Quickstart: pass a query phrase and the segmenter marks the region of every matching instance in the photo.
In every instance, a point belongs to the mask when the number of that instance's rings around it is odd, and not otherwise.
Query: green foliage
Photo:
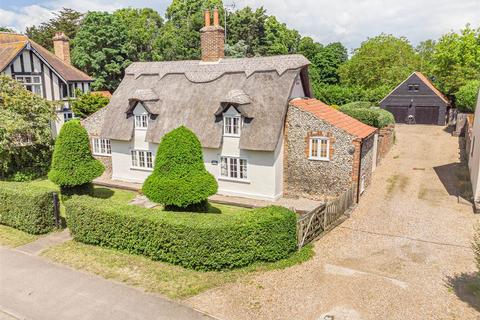
[[[182,208],[186,208],[204,203],[209,196],[217,193],[218,185],[214,177],[205,169],[200,142],[193,132],[182,126],[167,134],[163,137],[157,151],[154,170],[152,174],[147,178],[143,185],[143,193],[152,201],[163,204],[167,206],[174,206]]]
[[[259,55],[266,50],[264,50],[265,34],[265,23],[268,17],[266,14],[266,10],[262,7],[258,8],[253,12],[252,8],[248,6],[234,12],[229,12],[227,15],[227,43],[229,47],[234,46],[242,40],[246,47],[246,56],[250,57]]]
[[[72,110],[77,117],[85,118],[99,110],[104,107],[109,103],[109,99],[97,93],[83,93],[77,89],[76,92],[76,99],[71,99],[70,103]]]
[[[64,124],[57,139],[56,139],[51,168],[47,178],[62,188],[71,188],[81,186],[89,183],[96,178],[103,174],[104,168],[103,164],[99,161],[93,158],[89,146],[89,139],[87,133],[78,120],[73,120]]]
[[[416,48],[416,51],[420,58],[420,66],[419,71],[429,76],[431,76],[433,71],[433,64],[432,62],[435,51],[436,41],[434,40],[429,39],[421,42],[419,44]]]
[[[318,71],[318,77],[317,81],[321,83],[331,84],[335,84],[339,82],[340,78],[338,71],[339,67],[347,61],[348,57],[347,49],[339,42],[335,42],[327,45],[319,50],[314,57],[310,60],[313,66]]]
[[[266,55],[274,55],[291,54],[296,52],[298,47],[299,42],[301,37],[298,31],[288,28],[285,23],[280,22],[273,16],[269,16],[265,22],[265,42],[266,46],[261,54]]]
[[[82,22],[83,14],[72,9],[63,8],[59,11],[54,13],[55,17],[46,22],[44,22],[37,26],[27,27],[26,32],[27,36],[31,39],[49,50],[53,51],[53,42],[52,40],[56,32],[64,32],[70,39],[74,39],[81,23]]]
[[[395,122],[393,115],[389,112],[385,110],[377,108],[372,108],[356,107],[350,103],[350,106],[346,105],[339,108],[340,111],[356,119],[365,124],[378,128],[382,128],[386,126]]]
[[[154,260],[160,260],[198,270],[218,270],[235,268],[245,266],[257,261],[275,261],[286,257],[296,249],[296,214],[289,210],[278,206],[230,214],[213,214],[175,213],[126,205],[121,205],[112,201],[95,199],[87,196],[73,198],[65,203],[67,214],[67,224],[75,240],[85,243],[104,246],[146,256]]]
[[[116,15],[105,12],[88,12],[85,16],[80,28],[73,40],[72,61],[74,65],[95,78],[92,87],[96,90],[108,90],[113,92],[120,82],[125,69],[131,62],[128,57],[129,49],[126,44],[128,43],[128,30],[126,25],[122,24],[122,20]]]
[[[8,76],[0,75],[0,179],[9,179],[15,176],[31,177],[34,178],[45,175],[48,169],[52,153],[53,142],[50,122],[54,116],[54,105],[38,96],[25,89],[22,85]]]
[[[6,27],[0,26],[0,32],[5,32],[14,33],[15,31],[13,29]]]
[[[225,55],[229,57],[238,58],[243,58],[247,56],[248,49],[248,45],[245,44],[245,41],[241,40],[236,43],[232,45],[226,44],[225,49]]]
[[[459,32],[461,33],[451,32],[442,36],[436,44],[431,63],[433,64],[432,74],[435,79],[435,83],[439,89],[447,95],[451,95],[458,91],[460,87],[470,80],[476,80],[480,79],[480,29],[475,30],[468,25]]]
[[[397,85],[404,80],[414,71],[418,69],[420,63],[419,58],[414,49],[405,37],[397,38],[392,35],[381,34],[362,43],[361,47],[355,50],[353,55],[349,61],[339,67],[339,73],[343,84],[350,85],[357,85],[366,88],[375,88],[382,85],[393,87]]]
[[[356,102],[351,102],[344,105],[341,107],[348,108],[366,108],[368,109],[372,107],[372,103],[367,101],[354,101]]]
[[[54,190],[50,188],[35,186],[29,183],[3,182],[0,181],[0,223],[26,232],[32,234],[41,234],[46,233],[54,229],[55,225],[53,197]]]
[[[381,99],[382,99],[390,92],[392,88],[388,86],[380,86],[375,88],[367,89],[357,86],[348,86],[337,84],[332,85],[324,84],[313,84],[313,90],[315,97],[330,105],[334,104],[339,105],[343,105],[351,102],[360,101],[367,101],[374,105],[378,105]]]
[[[477,103],[477,99],[480,87],[480,80],[470,80],[464,85],[460,87],[458,91],[455,95],[456,99],[455,103],[459,111],[472,113],[475,112],[475,108]]]

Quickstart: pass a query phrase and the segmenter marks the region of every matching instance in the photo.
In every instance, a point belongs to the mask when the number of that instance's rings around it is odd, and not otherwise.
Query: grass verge
[[[165,263],[151,260],[141,256],[133,255],[115,250],[96,246],[87,245],[73,241],[69,241],[63,244],[46,250],[42,255],[53,261],[64,264],[74,268],[99,275],[105,278],[123,282],[129,285],[139,287],[149,292],[159,293],[173,299],[184,299],[200,293],[204,291],[236,280],[254,273],[287,268],[307,261],[314,255],[313,246],[309,245],[294,253],[288,258],[272,263],[257,263],[247,267],[230,271],[212,272],[206,272],[196,271]]]
[[[36,235],[32,235],[27,233],[4,225],[0,225],[0,245],[12,248],[24,245],[31,242],[37,240],[40,236]]]

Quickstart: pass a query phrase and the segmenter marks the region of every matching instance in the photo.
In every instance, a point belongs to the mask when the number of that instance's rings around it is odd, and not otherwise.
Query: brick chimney
[[[56,56],[66,63],[70,65],[71,64],[70,53],[70,47],[69,43],[70,39],[66,36],[64,32],[56,32],[54,38],[53,37],[54,48],[54,52]]]
[[[215,8],[213,14],[214,17],[213,22],[213,27],[211,24],[210,10],[205,10],[205,26],[201,30],[201,41],[202,61],[209,62],[215,62],[225,57],[225,49],[224,38],[225,40],[224,28],[220,26],[219,21],[219,13],[217,8]]]

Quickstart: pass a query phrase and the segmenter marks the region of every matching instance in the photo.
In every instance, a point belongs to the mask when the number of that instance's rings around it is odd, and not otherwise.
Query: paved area
[[[0,247],[0,319],[10,320],[17,319],[52,320],[88,320],[92,319],[139,320],[200,320],[215,319],[183,305],[165,299],[155,295],[147,294],[136,289],[48,262],[39,257],[31,255],[15,250]]]
[[[224,319],[290,319],[323,319],[327,315],[333,315],[335,320],[377,319],[480,319],[480,302],[469,294],[468,285],[476,270],[473,255],[470,246],[475,225],[480,217],[474,215],[470,204],[458,197],[461,192],[458,140],[439,126],[398,126],[397,131],[397,143],[375,172],[373,183],[366,191],[352,217],[315,243],[316,257],[301,265],[257,275],[252,278],[211,290],[189,299],[188,304]]]
[[[34,255],[38,255],[44,250],[48,248],[62,243],[72,239],[72,238],[68,229],[63,230],[58,232],[53,232],[47,235],[42,237],[35,241],[19,247],[17,247],[17,250],[25,253]]]

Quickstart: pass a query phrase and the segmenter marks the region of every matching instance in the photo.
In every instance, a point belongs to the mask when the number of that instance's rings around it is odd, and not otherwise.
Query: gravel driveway
[[[187,301],[190,305],[224,319],[324,319],[325,315],[333,315],[335,320],[346,319],[480,319],[480,304],[468,292],[466,283],[476,269],[470,245],[473,233],[473,227],[479,218],[473,214],[471,206],[459,197],[462,173],[460,169],[458,140],[438,126],[408,126],[402,125],[397,127],[397,143],[374,173],[373,183],[367,190],[351,218],[315,243],[316,256],[306,263],[288,269],[259,274],[245,280],[208,291]]]

